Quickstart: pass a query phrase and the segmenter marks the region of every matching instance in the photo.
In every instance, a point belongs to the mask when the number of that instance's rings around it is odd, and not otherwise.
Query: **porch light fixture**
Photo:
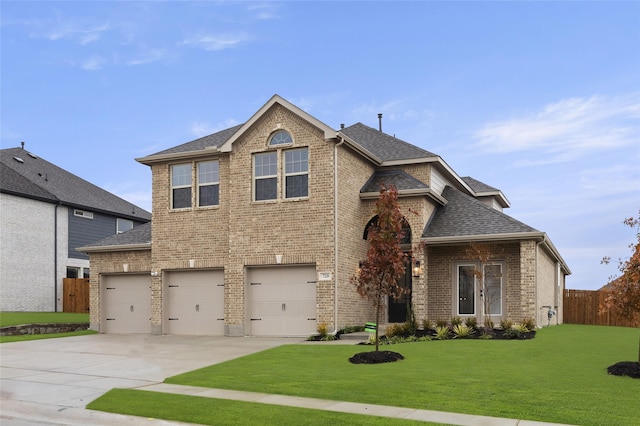
[[[364,264],[364,261],[359,261],[359,262],[358,266],[356,270],[356,274],[359,276],[361,272],[362,268]]]
[[[415,277],[419,277],[421,276],[423,272],[423,268],[419,260],[414,260],[413,265],[413,276]]]

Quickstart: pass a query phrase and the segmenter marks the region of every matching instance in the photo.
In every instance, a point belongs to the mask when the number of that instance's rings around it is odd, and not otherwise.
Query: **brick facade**
[[[122,263],[128,263],[130,272],[147,272],[151,274],[152,333],[163,333],[163,276],[166,272],[191,269],[224,271],[224,318],[226,335],[239,336],[248,334],[247,301],[247,268],[266,266],[314,265],[317,273],[329,273],[331,278],[316,281],[316,318],[318,323],[326,323],[330,331],[372,320],[374,315],[371,303],[358,295],[350,279],[355,275],[359,261],[366,257],[367,244],[363,237],[366,225],[372,219],[375,200],[360,199],[360,190],[377,168],[371,161],[338,138],[327,139],[324,131],[290,109],[276,103],[264,111],[234,140],[230,151],[202,150],[199,156],[191,155],[179,160],[154,161],[151,165],[153,184],[152,249],[145,251],[91,253],[91,327],[98,330],[100,321],[100,275],[122,272]],[[438,203],[423,195],[401,194],[400,205],[411,228],[413,259],[419,261],[423,269],[421,275],[413,277],[412,307],[417,319],[450,319],[454,313],[454,269],[456,262],[465,261],[466,245],[420,247],[423,229],[436,210]],[[516,320],[535,315],[537,276],[548,273],[548,266],[536,270],[536,241],[491,244],[496,254],[496,260],[504,263],[506,317]],[[283,151],[303,147],[308,149],[308,197],[285,199],[283,195]],[[277,175],[278,195],[276,200],[254,201],[253,155],[264,152],[276,152],[278,159]],[[219,160],[219,206],[197,208],[197,162]],[[171,167],[177,164],[189,164],[192,171],[192,208],[171,209]],[[393,166],[429,185],[434,171],[429,162]],[[269,137],[278,130],[286,130],[292,137],[293,144],[268,146]]]

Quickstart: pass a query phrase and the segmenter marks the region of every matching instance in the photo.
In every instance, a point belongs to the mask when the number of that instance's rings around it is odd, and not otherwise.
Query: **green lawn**
[[[404,355],[406,359],[395,363],[372,365],[352,365],[347,359],[357,352],[373,349],[369,347],[319,344],[288,345],[169,378],[165,382],[196,386],[231,389],[369,403],[513,418],[584,425],[612,424],[621,425],[637,425],[640,380],[607,375],[606,368],[615,362],[636,360],[640,330],[634,328],[564,325],[540,330],[535,339],[526,341],[470,340],[436,341],[383,346],[382,350],[393,350]]]
[[[79,313],[49,312],[0,312],[0,327],[13,326],[11,325],[34,324],[57,323],[89,323],[89,314]]]
[[[169,420],[210,425],[247,425],[278,426],[295,425],[316,426],[335,425],[354,426],[363,425],[397,426],[425,425],[423,422],[323,411],[256,403],[190,396],[166,394],[139,390],[115,389],[88,405],[88,409]]]
[[[0,312],[0,327],[28,324],[70,323],[89,323],[89,314],[53,312]],[[87,330],[67,333],[26,335],[14,336],[0,336],[0,343],[4,343],[31,340],[76,336],[88,334],[95,334],[95,331]]]

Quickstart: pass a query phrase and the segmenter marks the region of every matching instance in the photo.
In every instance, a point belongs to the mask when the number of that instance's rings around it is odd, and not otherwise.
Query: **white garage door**
[[[314,266],[296,266],[288,267],[252,268],[248,270],[249,325],[251,336],[308,336],[316,331],[316,272]]]
[[[149,274],[143,275],[131,275],[103,276],[101,280],[102,316],[102,323],[101,330],[105,333],[143,333],[148,334],[152,331],[150,326],[151,310],[151,280]]]
[[[224,272],[220,270],[214,271],[177,271],[165,273],[165,325],[167,334],[192,335],[224,335]]]

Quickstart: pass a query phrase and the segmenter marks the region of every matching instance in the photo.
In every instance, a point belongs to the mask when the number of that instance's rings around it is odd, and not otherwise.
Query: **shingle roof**
[[[354,125],[344,128],[340,132],[383,161],[406,160],[433,157],[438,155],[422,149],[402,140],[360,123]]]
[[[423,232],[423,238],[506,234],[534,232],[540,232],[535,229],[499,211],[489,207],[477,200],[447,185],[442,195],[447,201],[446,205],[438,207],[434,216]]]
[[[151,221],[133,228],[128,231],[108,237],[99,241],[89,244],[83,248],[114,246],[137,245],[141,245],[148,244],[150,248],[151,240]]]
[[[113,194],[88,182],[45,160],[21,148],[0,149],[0,162],[2,166],[2,174],[0,180],[0,191],[11,194],[53,203],[60,202],[65,205],[111,214],[126,218],[143,221],[151,220],[151,214],[145,210]]]
[[[404,190],[423,189],[427,189],[429,186],[407,173],[401,170],[386,170],[384,171],[376,171],[365,184],[360,191],[362,193],[379,192],[382,184],[389,185],[393,185],[400,191]]]
[[[232,136],[243,124],[240,124],[229,128],[197,139],[156,153],[151,155],[151,156],[167,154],[174,154],[202,150],[209,147],[218,148]]]
[[[470,186],[473,191],[477,193],[490,192],[499,192],[499,189],[495,188],[475,179],[471,177],[467,176],[468,177],[461,177],[462,180]]]

